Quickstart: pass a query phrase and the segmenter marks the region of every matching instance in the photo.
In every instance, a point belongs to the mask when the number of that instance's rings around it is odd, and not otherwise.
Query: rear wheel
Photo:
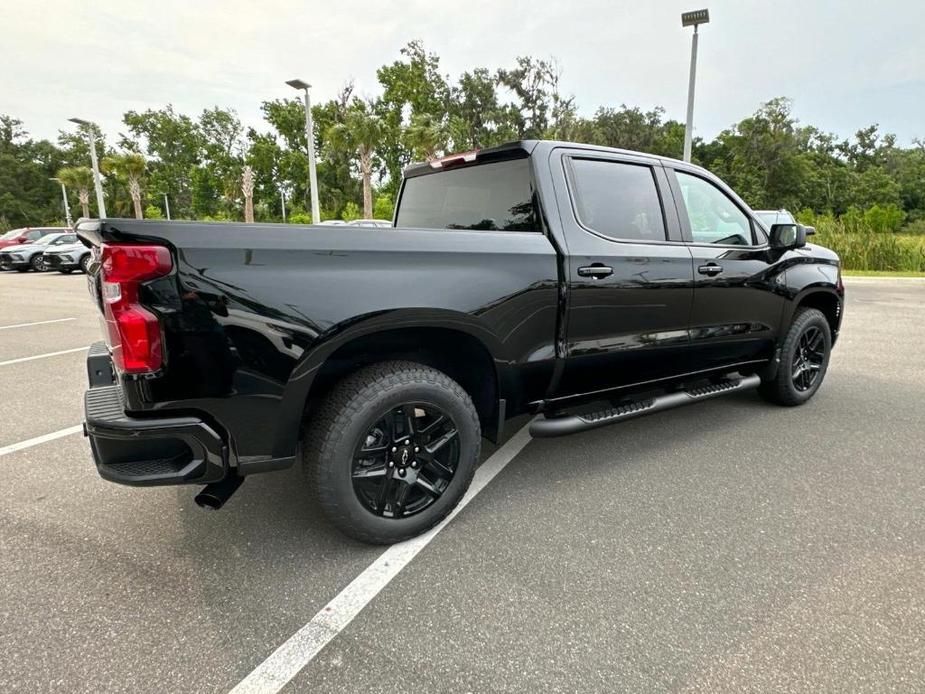
[[[782,345],[780,362],[775,378],[763,380],[759,391],[765,399],[783,406],[792,406],[801,405],[811,399],[822,383],[828,366],[831,348],[831,336],[828,321],[818,309],[804,308],[797,312]]]
[[[393,361],[367,367],[341,382],[315,414],[301,441],[302,459],[325,515],[343,532],[368,543],[387,544],[413,537],[436,525],[456,506],[471,482],[479,452],[481,435],[478,417],[471,399],[461,386],[441,372],[418,363]]]

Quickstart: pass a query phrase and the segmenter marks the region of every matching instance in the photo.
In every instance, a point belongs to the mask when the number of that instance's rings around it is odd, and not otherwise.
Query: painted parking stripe
[[[63,437],[77,433],[82,431],[82,425],[77,425],[68,428],[9,445],[0,448],[0,456],[6,455]]]
[[[527,424],[477,469],[470,488],[458,505],[445,520],[426,533],[410,540],[390,546],[366,569],[324,607],[313,618],[273,652],[268,658],[231,690],[231,694],[268,694],[278,692],[360,613],[365,606],[464,508],[531,440]]]
[[[71,318],[65,318],[31,322],[1,326],[0,325],[0,330],[33,326],[72,321],[76,320],[76,318]]]
[[[51,357],[88,350],[90,346],[86,346],[54,352],[13,359],[0,362],[0,366],[11,365],[49,357]]]

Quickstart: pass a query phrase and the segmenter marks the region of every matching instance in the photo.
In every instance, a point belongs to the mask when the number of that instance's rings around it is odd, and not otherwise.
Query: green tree
[[[68,189],[75,190],[77,193],[82,212],[82,217],[86,218],[90,217],[89,205],[90,189],[93,185],[93,175],[90,167],[63,167],[57,171],[56,176]]]
[[[334,149],[352,153],[356,158],[356,163],[363,183],[363,213],[366,218],[372,217],[372,180],[375,152],[380,143],[384,128],[381,119],[374,114],[374,108],[363,101],[357,100],[349,108],[342,122],[331,127],[326,134],[327,140]]]
[[[176,113],[171,105],[159,110],[150,109],[143,112],[129,111],[124,114],[123,121],[128,129],[128,134],[121,139],[120,144],[124,150],[146,153],[148,160],[149,184],[151,188],[170,195],[173,217],[178,218],[194,216],[194,212],[203,210],[192,210],[192,179],[202,162],[205,139],[199,124],[187,115]]]
[[[126,185],[133,203],[135,219],[143,219],[143,211],[141,198],[142,194],[141,182],[146,170],[146,161],[143,155],[136,152],[127,153],[108,156],[101,161],[103,171],[114,176]]]
[[[439,153],[445,148],[448,140],[447,127],[432,114],[425,113],[413,116],[410,123],[404,131],[403,135],[404,143],[411,153],[414,159],[429,161],[437,158]]]

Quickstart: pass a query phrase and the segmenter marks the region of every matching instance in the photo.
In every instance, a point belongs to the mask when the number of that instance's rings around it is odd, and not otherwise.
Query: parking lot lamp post
[[[286,224],[286,218],[285,195],[285,190],[282,188],[280,188],[281,201],[282,217],[282,222]]]
[[[299,79],[293,79],[285,83],[291,87],[304,91],[305,113],[305,126],[309,159],[309,170],[312,218],[312,224],[320,224],[320,212],[318,194],[312,117],[309,90],[311,85]]]
[[[691,162],[693,115],[698,39],[698,26],[709,22],[709,12],[707,8],[695,11],[682,13],[682,27],[693,26],[694,30],[692,39],[688,97],[686,123],[684,140],[683,161]]]
[[[167,216],[167,220],[170,221],[171,219],[170,209],[169,204],[169,200],[168,196],[165,192],[163,196],[164,197],[166,216]]]
[[[89,144],[94,183],[98,207],[98,215],[100,219],[107,217],[104,203],[101,179],[95,146],[95,139],[91,123],[85,120],[77,118],[70,118],[69,121],[74,123],[84,130],[87,136]]]
[[[73,222],[67,196],[65,184],[59,178],[53,177],[49,179],[58,182],[61,187],[67,227],[73,229]]]

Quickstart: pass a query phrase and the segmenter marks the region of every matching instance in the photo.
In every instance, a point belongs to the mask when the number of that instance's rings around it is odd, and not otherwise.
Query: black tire
[[[88,269],[90,261],[90,254],[86,254],[80,258],[79,263],[80,268],[83,273],[88,274]]]
[[[45,272],[46,270],[43,258],[41,254],[37,253],[30,258],[30,265],[32,269],[36,272]]]
[[[481,441],[479,418],[471,399],[462,387],[442,372],[416,362],[390,361],[363,368],[340,382],[311,417],[300,442],[302,460],[314,493],[323,511],[332,524],[346,534],[367,543],[389,544],[413,537],[436,525],[452,511],[469,487],[477,464]],[[360,449],[368,444],[370,431],[388,415],[410,402],[420,407],[432,407],[443,414],[455,428],[454,447],[457,457],[454,471],[439,495],[420,511],[401,518],[401,505],[398,517],[385,517],[385,503],[381,503],[382,512],[378,514],[362,501],[355,487],[355,467]],[[384,471],[384,485],[413,484],[397,479],[397,468]],[[391,455],[386,452],[383,467]],[[424,468],[413,476],[418,480]]]
[[[797,406],[805,403],[812,398],[822,383],[828,366],[831,349],[831,336],[829,323],[826,318],[819,310],[811,308],[798,309],[782,345],[780,363],[774,378],[765,378],[759,388],[759,393],[768,401],[783,406]],[[808,342],[818,343],[818,349],[807,352]]]

